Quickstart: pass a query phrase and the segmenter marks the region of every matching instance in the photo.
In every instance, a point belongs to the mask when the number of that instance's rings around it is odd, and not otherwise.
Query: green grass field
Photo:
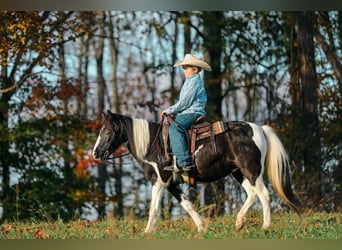
[[[342,239],[342,214],[336,213],[316,213],[299,215],[292,213],[282,212],[272,214],[272,224],[270,228],[266,230],[261,229],[262,221],[262,216],[261,212],[249,212],[245,226],[239,231],[235,231],[235,223],[236,215],[216,218],[206,221],[207,232],[199,234],[192,220],[188,218],[173,220],[166,220],[158,219],[156,230],[153,234],[143,234],[147,221],[130,218],[120,220],[110,219],[94,222],[77,221],[69,222],[58,221],[52,222],[25,222],[4,223],[0,225],[0,239]]]

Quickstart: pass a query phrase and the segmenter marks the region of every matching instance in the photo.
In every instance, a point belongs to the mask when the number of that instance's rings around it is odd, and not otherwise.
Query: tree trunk
[[[115,45],[114,30],[115,27],[113,23],[115,18],[109,12],[109,26],[110,44],[110,48],[112,60],[112,76],[113,76],[111,85],[112,87],[111,106],[115,112],[120,112],[120,102],[117,83],[117,71],[118,51],[116,43]],[[119,164],[113,164],[113,168],[115,172],[114,178],[115,184],[115,193],[117,200],[117,205],[115,209],[114,208],[115,217],[120,218],[124,216],[123,202],[122,183],[122,158],[119,159]]]
[[[83,84],[80,107],[82,116],[87,117],[88,106],[87,103],[87,92],[89,88],[88,77],[88,72],[89,58],[90,42],[91,38],[89,37],[87,37],[85,45],[84,61],[83,72]]]
[[[178,17],[176,16],[174,21],[175,25],[175,32],[173,37],[172,50],[172,61],[170,62],[176,62],[177,58],[177,40],[179,32],[179,26],[177,22]],[[171,101],[174,102],[175,92],[175,67],[172,67],[171,72],[171,76],[170,74],[171,80],[171,85],[170,87],[172,95],[171,96]]]
[[[12,207],[10,200],[11,196],[10,187],[10,162],[11,156],[9,150],[10,146],[9,141],[7,136],[8,134],[8,101],[3,95],[0,99],[0,118],[1,134],[5,135],[0,137],[0,164],[2,171],[2,177],[1,184],[2,182],[1,191],[1,197],[0,195],[3,211],[1,221],[8,220],[10,216],[10,212],[13,206]]]
[[[207,104],[207,115],[209,120],[213,121],[222,119],[222,95],[221,82],[222,78],[221,65],[221,57],[224,43],[222,36],[222,21],[224,17],[222,12],[203,12],[203,35],[204,59],[212,66],[212,71],[210,72],[205,71],[204,76],[208,99]],[[205,191],[205,205],[216,204],[216,208],[212,211],[211,215],[218,215],[224,213],[224,179],[214,182],[214,185],[207,185]]]
[[[64,34],[62,30],[61,30],[59,34],[59,44],[58,48],[59,64],[59,83],[61,87],[64,84],[66,84],[65,67],[65,55],[63,39]],[[63,115],[67,115],[67,107],[68,103],[66,98],[62,98],[62,107]]]
[[[77,113],[79,117],[85,117],[83,113],[82,115],[81,105],[83,92],[82,89],[82,67],[84,44],[84,36],[81,36],[79,42],[79,46],[78,63],[78,67],[77,80],[76,85],[77,83],[77,87],[80,91],[81,95],[76,97],[75,104],[76,113]]]
[[[187,20],[184,24],[184,54],[190,53],[191,51],[192,46],[191,39],[190,21],[190,16],[188,12],[186,10],[183,15],[183,17],[186,21]]]
[[[339,60],[336,56],[335,54],[335,50],[331,48],[319,31],[320,30],[316,30],[314,33],[314,36],[316,40],[319,44],[324,52],[327,58],[331,65],[334,72],[334,74],[338,82],[339,90],[341,96],[342,94],[342,65]]]
[[[8,103],[11,97],[11,91],[6,91],[0,95],[0,125],[1,129],[0,144],[0,167],[2,168],[1,191],[1,196],[0,196],[2,204],[3,212],[1,220],[2,221],[9,219],[12,208],[11,202],[10,200],[11,196],[10,187],[10,162],[11,156],[9,151],[10,145],[8,138],[9,131],[8,126],[9,105]],[[7,67],[5,62],[1,68],[1,73],[0,77],[1,81],[1,89],[7,89],[11,87],[11,84],[13,84],[7,76]],[[8,54],[5,52],[0,55],[0,57],[4,63],[7,59]]]
[[[313,12],[299,12],[297,15],[297,33],[299,49],[300,76],[301,92],[302,125],[303,143],[303,158],[304,170],[306,178],[303,180],[305,184],[305,188],[307,195],[307,206],[311,208],[315,208],[322,197],[323,190],[321,184],[321,165],[322,161],[321,156],[321,150],[320,133],[317,103],[317,92],[318,86],[316,70],[313,38],[314,32],[315,16]]]
[[[104,27],[105,17],[104,12],[100,12],[99,17],[99,31],[97,43],[98,44],[97,48],[94,40],[95,55],[96,59],[97,79],[97,107],[98,117],[104,111],[105,81],[103,73],[103,61],[104,39]],[[107,164],[101,163],[98,168],[98,180],[99,188],[98,193],[99,191],[98,198],[98,208],[97,208],[99,219],[105,218],[106,214],[105,207],[106,209],[106,187],[107,175],[108,177],[106,165]]]

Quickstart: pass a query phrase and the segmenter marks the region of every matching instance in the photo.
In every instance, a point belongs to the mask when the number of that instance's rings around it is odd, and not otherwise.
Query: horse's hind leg
[[[268,191],[264,184],[262,176],[259,176],[256,181],[255,189],[258,197],[262,205],[263,209],[263,228],[265,229],[269,227],[271,223],[270,206],[270,196]]]
[[[199,232],[204,231],[204,223],[199,214],[194,210],[193,205],[186,197],[186,196],[182,191],[179,186],[180,185],[170,185],[168,189],[172,194],[180,203],[181,205],[185,210],[191,217],[196,225]]]
[[[236,230],[240,229],[243,225],[245,221],[245,216],[248,210],[253,203],[255,199],[256,195],[257,195],[262,205],[263,209],[263,228],[265,229],[269,227],[271,223],[270,208],[270,200],[269,193],[265,186],[263,181],[262,176],[259,176],[256,181],[256,182],[255,186],[252,186],[248,180],[249,179],[244,179],[242,183],[242,185],[244,188],[247,194],[247,198],[244,204],[240,210],[237,216],[236,225]]]
[[[237,215],[236,225],[236,229],[239,230],[243,225],[245,221],[245,216],[248,210],[254,202],[256,194],[256,188],[249,183],[248,179],[244,179],[241,184],[242,186],[245,190],[247,194],[247,198],[245,202],[240,210]]]
[[[246,219],[246,214],[248,210],[252,205],[255,199],[255,197],[257,194],[262,206],[263,216],[263,223],[262,228],[266,229],[267,228],[271,225],[271,220],[270,199],[270,195],[266,187],[262,178],[262,176],[259,176],[256,181],[254,186],[252,186],[248,180],[244,179],[242,183],[243,188],[245,189],[247,194],[247,198],[245,202],[239,212],[237,216],[236,222],[235,227],[236,225],[236,229],[240,229],[243,225]]]

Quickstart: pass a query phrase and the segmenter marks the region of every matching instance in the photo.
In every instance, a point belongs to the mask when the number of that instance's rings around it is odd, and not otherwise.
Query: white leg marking
[[[182,195],[181,199],[182,197],[181,205],[191,217],[196,225],[199,232],[204,231],[204,223],[199,214],[194,210],[193,205],[190,201],[186,199],[185,195]]]
[[[158,216],[160,203],[162,195],[164,188],[162,183],[158,181],[152,187],[152,195],[149,213],[149,216],[147,225],[145,229],[145,233],[149,233],[154,231],[154,227]]]
[[[271,223],[270,206],[270,196],[268,191],[264,184],[262,177],[263,176],[259,176],[256,181],[256,192],[259,199],[262,205],[263,209],[263,228],[265,229],[269,227]]]
[[[255,199],[256,194],[255,190],[255,186],[254,188],[246,178],[242,183],[242,185],[245,190],[247,194],[247,198],[245,202],[240,210],[237,215],[236,226],[236,230],[240,229],[243,225],[245,221],[245,216],[248,210],[253,203]]]
[[[154,169],[157,175],[157,178],[160,182],[163,187],[166,188],[168,187],[172,178],[172,177],[169,178],[167,182],[163,182],[161,177],[160,174],[158,167],[158,164],[155,162],[153,162],[145,160],[143,161],[151,165]]]
[[[256,181],[255,190],[256,193],[262,205],[263,209],[263,227],[264,229],[270,226],[271,222],[270,209],[270,198],[269,193],[264,184],[263,179],[263,175],[265,167],[265,161],[267,150],[267,142],[265,136],[264,136],[262,127],[259,126],[253,123],[249,123],[253,130],[253,140],[259,149],[261,153],[261,172],[259,176]]]

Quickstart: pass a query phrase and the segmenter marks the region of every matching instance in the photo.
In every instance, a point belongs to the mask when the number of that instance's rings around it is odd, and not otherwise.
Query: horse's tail
[[[291,185],[289,163],[288,157],[286,151],[283,146],[280,140],[274,132],[272,128],[266,125],[262,126],[267,142],[266,164],[268,173],[269,179],[271,183],[279,195],[288,206],[292,208],[298,213],[300,213],[300,203],[294,194]]]

